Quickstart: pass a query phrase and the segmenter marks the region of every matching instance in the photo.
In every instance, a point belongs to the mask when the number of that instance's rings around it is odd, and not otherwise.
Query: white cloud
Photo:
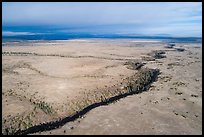
[[[108,25],[121,24],[124,28],[118,28],[118,32],[129,30],[136,30],[134,31],[150,29],[161,27],[165,28],[169,31],[168,26],[172,26],[172,24],[179,23],[183,24],[185,27],[185,24],[192,24],[191,27],[197,28],[194,23],[195,22],[199,22],[196,25],[201,26],[202,22],[202,3],[200,2],[147,2],[143,3],[139,2],[115,3],[110,2],[106,3],[105,2],[89,3],[76,3],[72,2],[62,3],[36,3],[9,3],[3,2],[2,16],[3,14],[2,21],[3,25],[9,24],[22,25],[51,25],[73,27],[81,27],[103,25]],[[179,31],[185,31],[185,28],[177,27],[177,29],[183,28]],[[173,26],[169,28],[174,29]],[[175,27],[175,34],[177,32]]]
[[[25,32],[20,32],[6,31],[2,31],[2,35],[5,36],[11,36],[24,35],[35,35],[48,34],[52,34],[50,33],[39,33]]]

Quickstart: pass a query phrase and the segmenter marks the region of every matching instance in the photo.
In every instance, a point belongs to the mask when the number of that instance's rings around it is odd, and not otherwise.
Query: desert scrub
[[[29,128],[34,126],[35,124],[36,126],[36,121],[35,123],[36,118],[36,114],[38,113],[35,109],[35,107],[31,112],[27,113],[19,114],[15,116],[8,116],[5,118],[4,118],[3,122],[4,122],[2,126],[2,134],[5,135],[13,135],[17,133],[19,131],[21,131]]]
[[[12,135],[18,131],[24,129],[28,128],[33,126],[32,122],[34,122],[30,119],[32,119],[32,117],[30,113],[25,116],[21,115],[19,115],[13,116],[4,118],[3,121],[2,130],[2,134],[5,135]]]
[[[52,106],[51,106],[47,103],[43,101],[38,101],[40,102],[34,102],[33,104],[37,106],[39,108],[44,112],[47,114],[51,115],[54,114],[54,110],[53,110]]]
[[[181,82],[174,82],[173,85],[179,86],[186,85],[185,83]]]
[[[140,93],[145,90],[149,88],[151,83],[156,80],[159,73],[159,69],[142,68],[136,72],[132,77],[130,77],[124,81],[122,82],[126,84],[126,88],[120,89],[122,83],[118,83],[117,86],[109,87],[103,89],[99,89],[92,91],[88,93],[81,94],[81,96],[77,96],[77,98],[76,99],[69,102],[68,103],[67,110],[65,118],[68,116],[73,116],[84,110],[86,108],[91,106],[97,106],[99,105],[96,105],[104,102],[105,104],[120,99],[121,97],[125,97],[127,95]],[[47,114],[53,114],[53,110],[51,106],[47,103],[46,102],[37,100],[33,104],[35,105],[34,112],[36,111],[36,108],[40,108],[42,110]],[[32,122],[30,118],[26,116],[26,121],[23,120],[20,129],[26,129],[32,126]],[[59,118],[56,122],[60,122],[64,118]],[[52,121],[48,123],[55,123],[56,120]],[[32,114],[28,116],[32,116],[35,114]],[[54,115],[56,116],[55,118],[60,116]]]
[[[140,57],[143,59],[141,60],[148,61],[156,61],[154,60],[159,59],[166,58],[165,54],[164,56],[165,52],[166,51],[159,50],[155,50],[157,51],[153,51],[149,53],[145,56]]]
[[[2,52],[2,55],[22,55],[23,56],[32,55],[34,53],[26,52]]]
[[[163,76],[159,78],[165,82],[171,81],[172,77],[173,76]]]
[[[127,65],[125,66],[129,69],[135,70],[139,70],[143,65],[144,67],[144,63],[141,62],[137,60],[130,60],[132,61],[125,62],[124,65]]]
[[[3,72],[7,73],[20,74],[18,72],[14,71],[16,68],[29,68],[30,66],[31,65],[27,63],[22,61],[20,61],[14,64],[8,65],[3,65],[2,70]]]
[[[166,57],[166,56],[162,54],[165,54],[165,51],[157,50],[155,51],[153,51],[147,54],[148,55],[155,59],[167,58]]]
[[[147,61],[155,61],[155,58],[154,58],[150,56],[141,56],[142,60]]]
[[[173,90],[177,91],[179,89],[176,87],[170,87],[171,90]]]
[[[176,92],[175,95],[182,95],[184,93],[180,92]]]
[[[198,95],[191,94],[191,97],[198,97]]]
[[[175,66],[185,66],[179,62],[174,62],[166,64],[170,67]]]
[[[133,77],[128,83],[128,88],[127,88],[129,92],[139,93],[140,92],[149,88],[151,82],[152,82],[156,79],[158,74],[159,74],[159,69],[153,69],[146,68],[142,69],[136,73]]]
[[[148,89],[151,83],[152,82],[156,79],[158,74],[159,74],[159,70],[157,69],[141,68],[143,69],[138,70],[138,71],[136,74],[129,78],[125,85],[120,89],[116,86],[109,89],[110,88],[106,88],[101,91],[95,91],[91,92],[88,96],[87,93],[84,95],[83,96],[83,100],[79,101],[75,101],[78,103],[74,103],[73,102],[72,107],[80,108],[82,109],[92,104],[101,102],[105,102],[109,100],[111,98],[120,95],[131,93],[139,93],[143,91],[144,90]],[[120,86],[119,84],[118,86]],[[79,107],[76,107],[77,106]]]

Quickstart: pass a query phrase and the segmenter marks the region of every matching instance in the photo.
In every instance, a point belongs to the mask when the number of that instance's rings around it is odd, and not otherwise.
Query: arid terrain
[[[13,134],[24,129],[28,129],[41,124],[53,121],[59,121],[80,111],[90,105],[124,93],[124,87],[129,79],[134,80],[135,76],[146,68],[153,69],[159,69],[160,73],[157,80],[144,92],[138,94],[130,95],[115,102],[92,109],[82,116],[74,121],[69,122],[55,129],[42,132],[32,132],[29,134],[202,134],[202,49],[201,44],[177,43],[175,47],[179,47],[185,49],[184,51],[179,51],[175,48],[164,48],[168,44],[158,41],[126,39],[115,40],[107,39],[83,39],[79,40],[53,41],[29,41],[22,43],[13,43],[2,47],[2,126],[4,134]],[[136,61],[143,65],[134,67]],[[153,52],[158,52],[163,55],[157,54]]]

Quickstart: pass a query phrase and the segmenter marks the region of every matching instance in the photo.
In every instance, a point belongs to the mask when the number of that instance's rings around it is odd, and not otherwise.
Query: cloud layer
[[[75,3],[73,2],[61,3],[63,2],[55,3],[57,2],[36,3],[38,2],[32,3],[33,2],[25,3],[8,3],[4,2],[2,10],[2,20],[3,26],[15,25],[18,26],[54,26],[68,28],[72,28],[73,31],[87,31],[95,33],[97,32],[110,33],[144,34],[148,35],[161,34],[169,34],[175,36],[202,36],[202,3],[200,2],[175,3],[171,2],[152,2],[154,3],[148,2],[144,3],[138,2],[126,2],[128,3],[120,2],[115,3],[95,2],[85,2],[87,3],[79,2]]]

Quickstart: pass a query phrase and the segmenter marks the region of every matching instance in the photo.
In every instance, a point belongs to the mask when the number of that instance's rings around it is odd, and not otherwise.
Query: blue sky
[[[75,32],[102,33],[126,34],[127,35],[150,35],[167,34],[171,36],[188,37],[188,36],[197,37],[202,37],[202,2],[144,2],[107,2],[109,3],[101,2],[75,2],[66,2],[68,3],[56,2],[17,2],[19,3],[11,2],[3,2],[2,6],[2,26],[47,26],[55,28],[64,28],[57,31],[68,32],[70,31]],[[30,32],[15,32],[21,34],[33,34]],[[11,29],[10,32],[4,32],[4,34],[14,34]]]

